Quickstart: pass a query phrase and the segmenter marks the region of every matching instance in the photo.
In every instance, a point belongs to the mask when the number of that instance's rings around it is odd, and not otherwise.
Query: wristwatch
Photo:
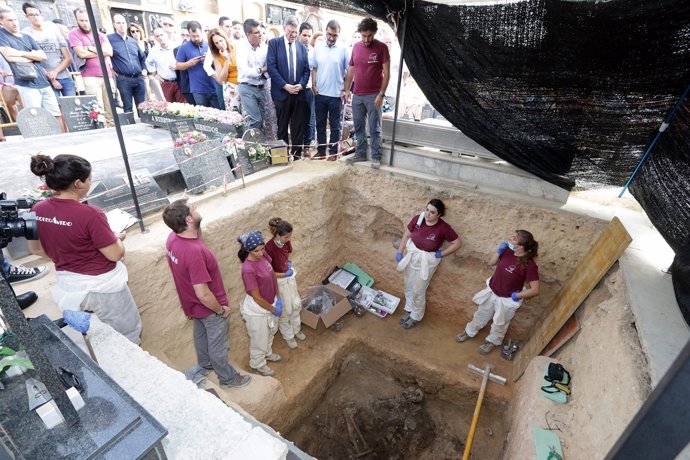
[[[223,315],[225,312],[225,307],[221,305],[220,312],[216,312],[216,315],[219,316],[223,316]]]

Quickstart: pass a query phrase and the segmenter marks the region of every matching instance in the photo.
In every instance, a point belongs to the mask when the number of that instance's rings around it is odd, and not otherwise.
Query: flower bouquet
[[[192,145],[197,144],[203,142],[207,140],[207,136],[201,132],[195,131],[185,132],[182,136],[176,138],[173,143],[175,148],[182,147],[186,145]]]
[[[87,113],[91,122],[93,126],[98,128],[102,127],[105,122],[105,117],[103,113],[103,109],[97,100],[92,100],[81,105],[81,110]]]
[[[52,197],[54,193],[44,184],[42,184],[32,189],[25,188],[20,194],[21,195],[31,199],[34,203]]]

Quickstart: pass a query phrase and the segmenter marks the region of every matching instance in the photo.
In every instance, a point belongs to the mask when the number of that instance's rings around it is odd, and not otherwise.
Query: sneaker
[[[282,360],[282,356],[278,354],[271,354],[267,356],[266,355],[266,360],[270,362],[279,362]]]
[[[380,161],[381,160],[373,160],[371,163],[371,168],[374,169],[380,169],[381,164]]]
[[[257,369],[252,369],[254,372],[263,376],[272,376],[276,374],[277,373],[266,365],[263,366]]]
[[[286,342],[289,348],[292,349],[296,349],[298,346],[297,342],[293,339],[289,339],[291,340],[286,340]]]
[[[409,312],[405,312],[405,313],[399,320],[399,324],[402,325],[409,319],[411,313]]]
[[[486,341],[481,345],[480,345],[478,350],[480,354],[485,355],[489,353],[497,346],[492,343],[487,341]]]
[[[417,321],[413,319],[410,316],[402,325],[402,327],[405,329],[410,329],[416,326],[416,325],[420,323],[420,321]]]
[[[355,154],[346,159],[346,163],[351,164],[355,163],[356,162],[366,162],[367,160],[367,158],[362,156],[358,156]]]
[[[455,337],[456,342],[461,343],[469,339],[471,337],[464,331],[463,331]]]
[[[223,388],[240,388],[245,386],[249,384],[251,380],[251,376],[247,375],[242,375],[237,373],[235,377],[230,381],[219,385]]]
[[[17,284],[41,278],[43,276],[47,273],[48,270],[46,266],[41,266],[29,268],[22,265],[11,265],[9,271],[7,278],[7,282]]]
[[[307,340],[306,339],[306,335],[300,331],[301,332],[299,332],[295,334],[295,338],[301,341]]]

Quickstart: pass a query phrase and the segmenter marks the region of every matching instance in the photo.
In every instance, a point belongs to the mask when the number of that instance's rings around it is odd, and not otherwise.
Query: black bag
[[[570,375],[568,371],[559,363],[550,363],[548,367],[547,374],[545,377],[546,380],[552,382],[562,382],[567,375],[567,381],[571,380],[570,379]]]
[[[28,81],[34,81],[38,79],[38,75],[36,67],[33,63],[29,62],[28,63],[20,62],[13,63],[14,67],[14,77],[21,80]]]

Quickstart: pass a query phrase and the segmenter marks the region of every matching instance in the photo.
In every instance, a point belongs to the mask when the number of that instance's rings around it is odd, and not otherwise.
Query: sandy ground
[[[481,378],[466,370],[469,363],[482,367],[487,362],[493,365],[495,374],[511,377],[513,364],[500,358],[497,350],[484,358],[475,350],[489,329],[462,345],[452,340],[475,311],[470,299],[492,272],[485,262],[509,233],[518,228],[528,228],[540,243],[539,264],[543,290],[539,297],[526,303],[513,321],[507,337],[522,340],[605,225],[603,221],[460,188],[451,189],[364,168],[303,161],[290,170],[243,189],[198,202],[206,240],[219,259],[232,308],[230,361],[240,368],[247,369],[247,337],[238,307],[243,295],[235,236],[257,228],[267,233],[268,219],[279,216],[293,223],[294,266],[299,270],[298,283],[301,289],[319,283],[333,266],[353,261],[375,278],[375,287],[402,297],[402,275],[395,270],[393,241],[400,237],[404,225],[434,196],[443,199],[449,209],[445,218],[463,238],[463,248],[443,261],[428,290],[427,315],[419,326],[406,332],[396,323],[401,313],[382,320],[368,314],[361,318],[346,315],[342,332],[305,329],[307,340],[296,350],[289,350],[278,333],[273,350],[285,356],[284,361],[271,366],[278,372],[276,378],[254,378],[258,383],[223,395],[283,433],[292,430],[320,402],[335,378],[335,369],[347,352],[359,343],[382,354],[402,368],[414,367],[415,375],[398,374],[401,383],[412,383],[442,400],[466,402],[475,400]],[[556,355],[573,374],[575,392],[567,414],[569,458],[594,458],[603,456],[649,392],[644,375],[644,363],[618,274],[601,284],[579,311],[583,330]],[[125,242],[131,288],[145,323],[141,347],[174,368],[182,371],[194,365],[191,325],[182,315],[164,255],[164,241],[169,231],[161,221],[152,221],[145,235],[133,229]],[[55,278],[52,273],[40,280],[20,286],[38,291],[40,302],[26,311],[29,316],[45,311],[57,317],[48,292]],[[500,402],[516,399],[516,386],[511,381],[505,386],[489,385],[487,397]]]

